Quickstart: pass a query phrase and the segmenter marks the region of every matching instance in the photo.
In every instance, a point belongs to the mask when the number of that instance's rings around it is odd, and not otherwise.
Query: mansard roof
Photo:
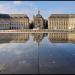
[[[51,18],[75,18],[75,14],[52,14],[48,17]]]
[[[15,18],[29,18],[27,15],[23,14],[0,14],[0,18],[12,18],[10,17]]]
[[[0,18],[9,18],[11,17],[7,14],[0,14]]]
[[[30,18],[25,14],[10,14],[10,17],[15,18]]]

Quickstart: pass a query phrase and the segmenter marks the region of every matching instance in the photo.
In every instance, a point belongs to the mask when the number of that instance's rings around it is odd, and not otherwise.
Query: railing
[[[38,30],[28,29],[19,30],[21,29],[17,30],[0,30],[0,33],[15,33],[19,32],[17,33],[22,32],[22,33],[26,32],[33,33],[31,32],[36,33],[37,33],[40,32],[38,33],[44,32],[42,33],[54,32],[75,32],[75,30],[55,30],[43,29]]]

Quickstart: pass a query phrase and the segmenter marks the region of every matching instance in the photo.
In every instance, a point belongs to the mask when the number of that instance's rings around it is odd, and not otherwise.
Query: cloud
[[[14,1],[12,2],[16,5],[19,5],[23,2],[21,1]]]
[[[6,4],[0,4],[0,13],[6,13],[9,7],[5,8],[6,6]]]
[[[12,6],[11,6],[7,4],[0,4],[0,13],[7,13],[5,14],[10,13],[13,11]]]
[[[9,1],[11,2],[3,3],[1,4],[0,2],[0,13],[11,14],[27,14],[32,20],[32,16],[37,14],[38,13],[39,7],[36,6],[34,2],[28,1]],[[44,13],[45,15],[46,11],[45,13],[46,10],[39,9],[41,10],[40,12],[41,14]],[[18,6],[17,7],[17,5],[18,5]]]
[[[65,12],[61,10],[52,10],[47,12],[50,14],[63,14]]]
[[[0,4],[0,13],[12,14],[16,14],[14,13],[19,14],[24,13],[23,9],[21,12],[20,10],[22,9],[17,10],[19,9],[12,5],[11,7],[11,4]]]
[[[28,1],[27,0],[24,4],[32,7],[33,5],[33,3]]]

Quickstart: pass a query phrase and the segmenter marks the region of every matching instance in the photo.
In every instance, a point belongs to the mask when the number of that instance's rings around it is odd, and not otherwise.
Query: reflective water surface
[[[19,74],[17,73],[22,74],[57,74],[55,73],[60,74],[58,73],[66,74],[70,74],[68,73],[72,74],[75,73],[75,34],[73,33],[55,33],[49,32],[51,33],[1,33],[0,36],[0,73],[3,74],[1,73],[5,74],[3,73],[12,74]]]

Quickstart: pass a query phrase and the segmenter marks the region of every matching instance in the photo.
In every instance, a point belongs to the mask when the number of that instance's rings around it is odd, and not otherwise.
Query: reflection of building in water
[[[50,32],[49,34],[48,32],[48,37],[49,41],[54,42],[70,42],[68,41],[72,42],[75,42],[75,33],[67,33],[63,32],[65,33],[60,33]]]
[[[0,43],[4,43],[12,41],[11,40],[11,35],[7,33],[0,33]]]
[[[28,29],[29,27],[29,19],[27,15],[21,14],[0,14],[0,29]]]
[[[40,16],[40,11],[37,12],[39,13],[35,16],[33,16],[33,22],[34,28],[38,28],[43,29],[44,27],[44,18],[43,18],[41,14]]]
[[[16,34],[12,34],[12,41],[17,42],[25,42],[29,40],[29,34],[27,33],[16,33],[18,34],[14,33]]]
[[[49,34],[48,32],[48,37],[49,41],[54,42],[62,42],[67,41],[67,33],[60,33],[50,32]]]
[[[75,42],[75,33],[68,33],[67,38],[68,36],[68,41]]]
[[[1,32],[0,37],[0,42],[20,42],[18,43],[23,42],[25,42],[29,40],[29,34],[28,33],[24,34],[26,33],[4,33],[2,34]]]
[[[34,33],[32,34],[33,38],[33,41],[36,41],[38,43],[42,41],[44,37],[44,34],[42,33]]]
[[[75,14],[51,14],[53,15],[49,16],[48,21],[48,29],[65,29],[63,30],[70,29],[75,29]]]

